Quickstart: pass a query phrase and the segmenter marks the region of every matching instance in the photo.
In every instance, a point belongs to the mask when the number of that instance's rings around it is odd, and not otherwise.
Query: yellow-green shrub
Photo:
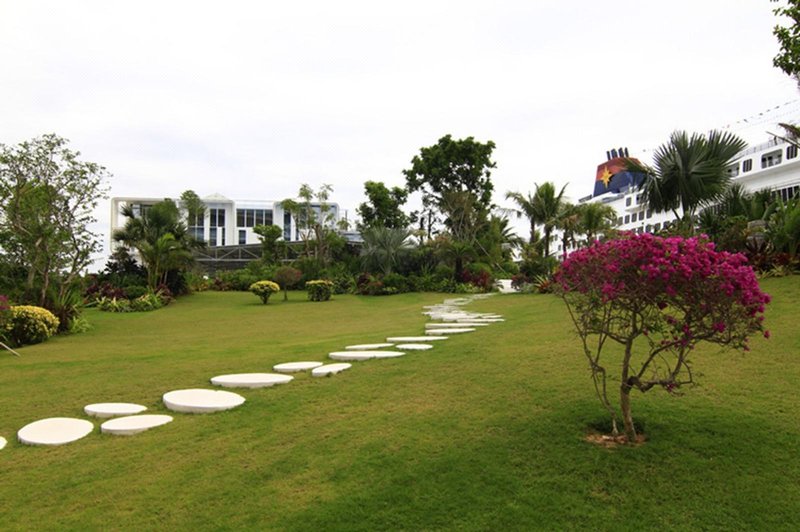
[[[39,307],[22,305],[10,307],[8,320],[5,325],[7,338],[13,346],[18,346],[39,343],[49,338],[57,332],[59,324],[58,318],[46,309]]]
[[[280,291],[279,285],[272,281],[264,280],[253,283],[250,285],[249,290],[262,299],[263,304],[267,304],[269,297],[274,293]]]
[[[333,292],[333,282],[328,280],[314,280],[306,282],[306,286],[308,293],[308,298],[312,301],[326,301],[330,299]]]

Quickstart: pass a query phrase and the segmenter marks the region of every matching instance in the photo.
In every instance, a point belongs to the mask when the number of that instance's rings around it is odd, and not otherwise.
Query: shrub
[[[308,292],[308,298],[312,301],[325,301],[330,300],[333,290],[333,282],[326,280],[314,280],[306,282],[306,288]]]
[[[152,293],[147,293],[130,301],[130,310],[136,312],[141,312],[152,311],[162,307],[164,304],[160,295]]]
[[[130,300],[126,298],[102,297],[97,300],[97,308],[102,311],[109,312],[129,312],[133,311]]]
[[[748,336],[761,330],[767,338],[769,333],[763,330],[763,314],[770,297],[761,292],[754,273],[743,255],[716,251],[713,243],[701,238],[662,238],[647,234],[630,235],[624,238],[595,244],[570,254],[555,277],[556,287],[563,297],[582,343],[582,350],[588,360],[598,397],[611,416],[613,431],[617,431],[617,412],[606,395],[607,377],[600,358],[607,343],[617,365],[621,354],[620,407],[628,442],[633,443],[636,438],[630,407],[630,392],[635,389],[643,393],[657,387],[671,393],[683,386],[695,383],[689,355],[700,341],[747,350]]]
[[[10,306],[7,322],[5,324],[5,336],[14,347],[24,345],[39,343],[46,340],[57,332],[59,324],[59,319],[49,311],[38,306]]]
[[[249,290],[260,298],[263,304],[267,304],[270,297],[273,293],[280,291],[279,285],[272,281],[265,280],[261,280],[250,285]]]
[[[391,290],[391,293],[404,293],[410,291],[410,286],[408,280],[403,275],[396,273],[390,273],[383,276],[382,281],[384,286],[387,290]]]
[[[126,286],[124,289],[125,296],[130,300],[134,300],[141,297],[148,293],[148,289],[143,286],[139,286],[133,285],[131,286]]]

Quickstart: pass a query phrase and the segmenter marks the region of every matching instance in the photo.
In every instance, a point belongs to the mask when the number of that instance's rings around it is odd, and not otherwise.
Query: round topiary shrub
[[[18,346],[39,343],[46,340],[57,332],[59,324],[58,318],[46,309],[40,307],[22,305],[24,306],[12,306],[9,311],[9,315],[5,325],[7,338],[14,347]]]
[[[309,300],[314,301],[329,301],[333,292],[334,282],[327,280],[313,280],[307,282],[306,285]]]
[[[263,304],[267,304],[269,297],[274,293],[278,292],[280,289],[279,285],[274,282],[266,280],[262,280],[251,284],[249,290],[256,295],[262,300]]]

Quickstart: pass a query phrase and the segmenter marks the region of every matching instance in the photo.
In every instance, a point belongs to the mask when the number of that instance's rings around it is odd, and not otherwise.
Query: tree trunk
[[[636,433],[632,418],[630,404],[630,393],[631,387],[624,383],[620,386],[620,404],[623,418],[625,434],[630,445],[636,442]]]

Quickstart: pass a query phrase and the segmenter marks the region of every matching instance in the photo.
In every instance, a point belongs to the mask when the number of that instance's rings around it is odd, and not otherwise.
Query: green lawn
[[[209,415],[176,415],[173,423],[129,438],[94,434],[73,444],[52,448],[24,446],[16,442],[16,431],[31,420],[55,416],[83,417],[82,406],[94,402],[119,401],[144,403],[152,413],[167,413],[159,399],[166,390],[209,386],[208,379],[216,374],[269,371],[274,363],[307,359],[318,360],[348,344],[378,342],[388,335],[421,334],[423,327],[422,305],[443,301],[445,294],[415,294],[387,297],[338,296],[328,303],[307,303],[299,292],[286,304],[276,295],[266,307],[249,293],[200,293],[153,313],[118,315],[87,311],[92,331],[21,349],[22,358],[0,355],[0,432],[10,443],[0,454],[0,529],[274,529],[288,530],[476,529],[795,529],[800,510],[800,312],[800,284],[796,277],[764,281],[763,288],[775,297],[766,316],[772,339],[754,339],[752,352],[741,354],[709,348],[696,352],[694,366],[702,385],[677,398],[657,390],[633,399],[634,416],[650,439],[642,447],[608,450],[585,442],[588,428],[607,422],[561,302],[553,296],[505,295],[472,304],[469,310],[503,313],[508,320],[438,344],[433,350],[395,359],[355,363],[351,370],[324,380],[301,374],[290,384],[270,389],[240,391],[248,401],[237,410]]]

